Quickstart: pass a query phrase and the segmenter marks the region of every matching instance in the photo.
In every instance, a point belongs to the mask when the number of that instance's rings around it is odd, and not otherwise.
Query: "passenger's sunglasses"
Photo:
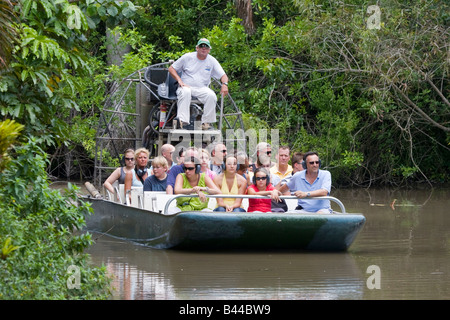
[[[200,44],[199,47],[202,48],[209,48],[209,46],[205,44]]]
[[[125,157],[124,159],[128,161],[132,161],[135,159],[133,158],[129,158]]]
[[[267,178],[267,176],[263,177],[258,177],[254,178],[257,180],[255,181],[266,180]]]
[[[310,161],[309,164],[311,165],[318,164],[321,162],[317,161]]]
[[[184,167],[185,172],[186,171],[190,170],[194,170],[196,168],[194,167]]]

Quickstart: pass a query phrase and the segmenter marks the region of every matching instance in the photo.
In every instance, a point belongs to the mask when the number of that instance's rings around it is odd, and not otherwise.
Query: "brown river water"
[[[94,233],[95,244],[89,249],[94,265],[105,265],[113,280],[113,299],[120,300],[308,300],[450,300],[450,188],[427,189],[419,190],[357,189],[333,190],[331,195],[342,201],[348,213],[363,213],[367,219],[363,229],[347,252],[329,253],[305,252],[278,252],[274,251],[254,252],[189,252],[153,249],[126,241]]]

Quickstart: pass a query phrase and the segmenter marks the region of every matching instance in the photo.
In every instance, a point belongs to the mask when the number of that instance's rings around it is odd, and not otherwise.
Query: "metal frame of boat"
[[[185,195],[168,195],[162,192],[137,192],[138,197],[134,197],[134,205],[90,197],[84,198],[90,202],[95,213],[87,217],[87,230],[106,234],[138,243],[154,248],[162,249],[221,250],[301,250],[324,251],[344,251],[348,249],[365,223],[365,217],[361,214],[351,214],[347,213],[341,201],[333,197],[318,197],[309,199],[327,199],[339,205],[341,212],[334,211],[330,214],[300,213],[290,208],[298,202],[296,196],[283,196],[291,210],[284,213],[276,213],[248,212],[242,213],[216,212],[211,210],[215,205],[215,198],[224,197],[229,199],[230,195],[208,195],[209,201],[209,211],[190,211],[170,213],[170,208],[175,206],[177,198]],[[239,195],[245,203],[250,198],[269,198],[265,196]],[[190,195],[195,198],[199,195]]]

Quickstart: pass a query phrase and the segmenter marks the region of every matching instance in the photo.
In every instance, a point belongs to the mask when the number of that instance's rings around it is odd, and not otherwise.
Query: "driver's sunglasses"
[[[202,48],[208,48],[210,47],[206,44],[200,44],[199,47]]]

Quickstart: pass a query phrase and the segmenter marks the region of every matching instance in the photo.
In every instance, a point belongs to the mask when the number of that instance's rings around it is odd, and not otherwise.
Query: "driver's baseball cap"
[[[210,49],[212,48],[208,39],[204,38],[203,38],[199,40],[197,44],[198,47],[201,44],[206,44]]]

